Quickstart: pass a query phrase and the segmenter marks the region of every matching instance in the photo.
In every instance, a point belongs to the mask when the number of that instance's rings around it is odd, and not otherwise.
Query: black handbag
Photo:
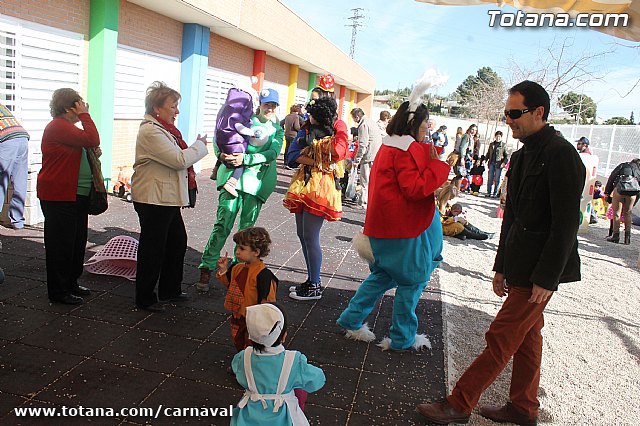
[[[640,191],[640,184],[635,176],[629,175],[620,175],[617,182],[616,187],[617,192],[622,195],[637,195]]]
[[[96,151],[100,148],[88,148],[86,151],[92,174],[92,184],[89,196],[89,201],[88,214],[93,215],[98,215],[104,212],[108,209],[108,205],[107,194],[101,169],[101,163],[98,157],[101,151]]]
[[[88,214],[93,215],[98,215],[105,212],[108,208],[107,192],[101,192],[95,189],[94,185],[92,183],[91,191],[89,195],[89,201]]]

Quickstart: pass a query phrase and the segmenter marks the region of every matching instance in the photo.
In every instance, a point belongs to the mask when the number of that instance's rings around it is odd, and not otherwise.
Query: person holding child
[[[438,76],[429,70],[415,86],[409,101],[405,101],[391,120],[387,128],[388,137],[384,138],[371,173],[369,205],[365,219],[364,234],[369,240],[373,259],[369,259],[370,274],[360,286],[344,311],[337,320],[337,324],[346,330],[346,338],[371,342],[376,337],[364,321],[386,291],[396,288],[390,338],[385,338],[380,344],[383,350],[404,350],[412,348],[418,349],[429,344],[425,335],[417,335],[418,321],[415,311],[421,294],[428,282],[432,272],[442,260],[441,254],[443,241],[440,217],[436,210],[434,193],[447,179],[450,169],[448,164],[439,160],[438,152],[433,145],[424,143],[428,129],[428,108],[419,100],[425,90],[438,80]]]
[[[246,307],[246,325],[251,345],[234,356],[232,363],[232,369],[238,382],[246,391],[233,413],[231,425],[309,426],[309,423],[304,414],[294,391],[300,389],[306,392],[315,392],[324,386],[326,379],[322,369],[309,364],[305,355],[295,351],[285,350],[283,344],[287,336],[287,321],[283,311],[274,304],[267,303]]]
[[[322,250],[320,244],[320,231],[325,220],[336,221],[342,217],[341,187],[338,180],[344,175],[344,168],[341,160],[346,156],[348,148],[348,136],[346,124],[337,118],[337,103],[332,97],[322,97],[309,102],[307,109],[309,118],[290,147],[287,157],[290,166],[300,166],[294,175],[283,202],[284,207],[295,214],[297,232],[307,268],[307,280],[301,284],[290,288],[290,297],[297,300],[318,300],[323,295],[320,280],[320,273],[322,262]]]
[[[218,270],[216,276],[221,283],[228,289],[224,304],[225,308],[231,312],[230,322],[232,339],[238,352],[251,344],[246,325],[246,307],[275,301],[278,280],[275,276],[265,265],[262,259],[268,255],[271,242],[268,232],[263,227],[251,227],[240,231],[232,237],[236,244],[235,257],[241,263],[231,266],[231,261],[226,255],[217,260]]]
[[[195,287],[201,291],[208,291],[211,273],[215,268],[221,252],[232,229],[239,212],[238,230],[242,230],[254,225],[265,202],[275,189],[277,178],[276,160],[280,153],[285,133],[276,117],[276,112],[279,102],[279,96],[275,90],[266,88],[261,91],[259,99],[260,106],[257,114],[251,117],[251,129],[257,136],[250,139],[246,153],[228,154],[221,153],[223,161],[217,171],[217,184],[219,192],[216,221],[203,251],[199,267],[200,277]],[[244,170],[235,188],[237,197],[225,189],[224,185],[232,175],[235,166],[245,165]],[[256,137],[263,134],[262,138]]]

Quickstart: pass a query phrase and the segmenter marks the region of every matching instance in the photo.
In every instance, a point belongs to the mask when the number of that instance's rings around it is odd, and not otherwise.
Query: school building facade
[[[120,168],[131,168],[134,161],[135,140],[144,111],[144,98],[147,87],[155,80],[163,81],[180,92],[182,96],[178,126],[188,144],[193,142],[198,133],[214,135],[216,114],[226,98],[227,90],[237,84],[247,85],[251,76],[259,77],[255,89],[274,88],[280,95],[279,118],[283,118],[293,103],[305,103],[319,76],[330,71],[336,79],[335,91],[341,119],[350,122],[349,111],[355,107],[371,112],[375,80],[369,73],[278,0],[62,0],[55,2],[36,0],[3,0],[0,10],[0,101],[11,109],[30,134],[29,179],[25,213],[27,225],[43,221],[36,194],[37,174],[41,166],[40,142],[44,128],[50,120],[49,103],[53,90],[68,86],[79,91],[90,105],[90,113],[98,128],[101,139],[103,173],[106,178],[115,179]],[[201,168],[212,167],[216,159],[210,154],[199,163]]]

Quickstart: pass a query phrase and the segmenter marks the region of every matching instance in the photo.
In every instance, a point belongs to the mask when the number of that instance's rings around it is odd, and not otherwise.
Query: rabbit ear
[[[419,80],[417,80],[408,99],[409,103],[409,111],[415,111],[418,106],[422,103],[421,99],[428,89],[444,84],[448,80],[448,76],[440,74],[435,69],[427,69]]]

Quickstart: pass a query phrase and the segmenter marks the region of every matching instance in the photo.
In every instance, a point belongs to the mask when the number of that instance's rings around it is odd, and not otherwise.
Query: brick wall
[[[220,36],[211,32],[210,42],[209,59],[209,66],[244,75],[249,76],[253,73],[254,50],[251,48]]]
[[[288,86],[289,80],[290,65],[287,63],[272,57],[267,56],[266,60],[265,69],[265,79],[271,81],[275,83],[282,84]]]
[[[309,72],[299,68],[298,74],[297,87],[299,89],[309,90],[308,89]]]
[[[361,108],[367,115],[371,116],[372,102],[372,95],[370,94],[358,93],[356,97],[357,107]]]
[[[120,0],[120,6],[118,26],[118,43],[124,45],[173,57],[181,58],[183,25],[181,22],[159,14],[124,0]]]
[[[2,0],[0,3],[0,13],[17,18],[60,29],[82,34],[88,39],[89,27],[89,18],[90,2],[87,0],[67,0],[60,2],[56,2],[36,0]]]
[[[118,174],[118,167],[122,166],[132,168],[135,157],[135,145],[138,131],[141,120],[115,120],[113,125],[112,148],[112,168],[111,175],[113,180]]]

